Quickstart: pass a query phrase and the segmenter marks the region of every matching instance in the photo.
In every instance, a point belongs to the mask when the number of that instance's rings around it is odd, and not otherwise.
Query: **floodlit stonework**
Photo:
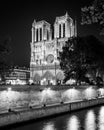
[[[31,52],[30,71],[30,80],[35,83],[38,84],[42,84],[42,85],[62,83],[64,76],[63,72],[60,69],[59,60],[58,62],[59,51],[62,51],[62,47],[64,46],[66,41],[70,38],[77,35],[76,21],[75,23],[72,18],[66,13],[65,15],[60,17],[56,17],[56,19],[54,23],[54,30],[53,35],[52,37],[52,32],[51,25],[47,22],[43,20],[41,21],[36,22],[35,19],[32,25],[32,41],[30,44],[31,48]]]

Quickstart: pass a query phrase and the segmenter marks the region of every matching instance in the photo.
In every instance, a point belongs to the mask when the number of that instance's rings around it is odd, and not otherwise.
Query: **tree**
[[[0,75],[2,80],[5,80],[5,78],[4,78],[7,71],[9,74],[10,68],[10,63],[9,65],[10,61],[8,61],[9,53],[10,55],[11,51],[10,45],[11,39],[9,38],[4,38],[6,39],[0,38]]]
[[[71,78],[75,78],[78,84],[79,83],[82,81],[86,81],[84,82],[91,83],[86,75],[90,69],[95,71],[95,73],[100,72],[100,70],[104,70],[104,47],[103,43],[98,40],[98,39],[93,36],[89,36],[85,37],[74,37],[68,40],[60,53],[59,57],[61,69],[64,71],[65,76],[64,83]]]
[[[81,9],[82,20],[81,24],[84,25],[82,24],[87,24],[98,23],[100,26],[101,30],[101,34],[104,34],[104,0],[95,0],[88,6],[86,6]]]

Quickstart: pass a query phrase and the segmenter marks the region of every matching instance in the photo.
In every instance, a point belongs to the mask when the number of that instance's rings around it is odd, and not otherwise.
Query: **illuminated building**
[[[15,68],[13,69],[8,73],[6,73],[5,78],[5,82],[6,84],[19,85],[24,85],[29,83],[30,75],[30,70],[28,69],[19,68]]]
[[[56,17],[54,24],[54,33],[52,37],[52,32],[51,25],[47,22],[43,20],[41,21],[36,22],[35,19],[32,25],[32,40],[30,44],[31,48],[31,52],[30,69],[30,80],[37,84],[51,84],[62,83],[64,76],[63,72],[60,69],[59,61],[58,60],[59,52],[62,51],[62,47],[64,46],[66,41],[68,41],[68,39],[72,37],[77,36],[76,22],[74,22],[72,18],[66,13],[65,15],[60,17]]]

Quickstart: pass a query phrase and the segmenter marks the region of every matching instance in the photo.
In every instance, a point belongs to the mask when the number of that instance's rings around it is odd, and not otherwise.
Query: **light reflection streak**
[[[88,113],[86,114],[85,123],[85,130],[96,130],[96,124],[95,119],[96,121],[95,116],[95,115],[93,111],[92,110],[88,111]]]
[[[71,116],[67,123],[67,129],[65,130],[79,130],[80,124],[80,123],[77,116],[73,115],[74,116]]]
[[[104,106],[100,108],[102,109],[99,110],[99,114],[98,119],[99,120],[98,124],[99,130],[104,130]]]
[[[55,126],[54,126],[53,122],[50,122],[44,125],[42,130],[56,130]]]

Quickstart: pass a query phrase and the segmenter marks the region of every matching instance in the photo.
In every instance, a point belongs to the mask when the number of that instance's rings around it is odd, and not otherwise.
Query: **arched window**
[[[40,61],[40,66],[42,62],[41,63],[41,58]]]
[[[63,25],[63,37],[65,37],[65,22]]]
[[[40,42],[42,39],[42,28],[40,28]]]
[[[57,53],[57,59],[59,56],[59,51],[60,50],[56,49]]]
[[[61,24],[59,24],[59,38],[61,38]]]
[[[36,41],[38,41],[38,29],[36,29]]]
[[[49,31],[47,29],[47,40],[49,40]]]

